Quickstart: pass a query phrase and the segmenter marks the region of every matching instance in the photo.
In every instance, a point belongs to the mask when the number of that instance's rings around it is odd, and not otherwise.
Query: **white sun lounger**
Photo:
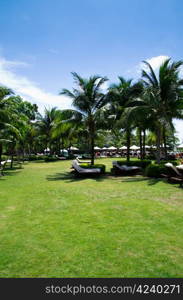
[[[77,156],[76,159],[79,164],[80,163],[91,163],[91,159],[90,161],[86,160],[81,161]]]
[[[181,177],[182,175],[179,171],[179,167],[181,170],[182,168],[183,167],[180,168],[180,166],[176,166],[176,167],[171,163],[166,163],[165,166],[173,170],[177,176]]]
[[[171,163],[166,163],[165,166],[171,171],[170,174],[162,174],[162,176],[167,178],[169,182],[174,183],[180,183],[180,186],[183,187],[183,174],[180,173],[179,170],[183,170],[183,166],[182,168],[180,164],[180,166],[176,166],[176,167]]]
[[[116,167],[122,171],[128,171],[139,170],[142,168],[135,166],[120,165],[116,162],[118,161],[113,161],[112,163],[114,167]]]
[[[77,160],[75,160],[72,162],[72,166],[75,170],[77,172],[80,174],[99,174],[101,173],[101,169],[99,168],[83,168],[78,164]]]
[[[1,161],[0,166],[0,175],[3,176],[4,175],[3,172],[7,163],[11,163],[11,160],[4,160],[6,161]]]

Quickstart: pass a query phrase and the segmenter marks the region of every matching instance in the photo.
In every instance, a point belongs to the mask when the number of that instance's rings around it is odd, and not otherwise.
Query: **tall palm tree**
[[[125,109],[127,107],[130,100],[133,99],[141,94],[143,88],[141,82],[138,82],[134,84],[132,83],[132,79],[126,81],[123,77],[119,76],[118,78],[120,83],[116,84],[112,84],[109,89],[108,96],[107,96],[109,100],[110,104],[111,115],[115,116],[114,117],[114,120],[117,125],[124,129],[126,133],[127,145],[127,161],[129,161],[130,157],[130,140],[132,128],[132,124],[126,116]]]
[[[173,118],[183,118],[183,80],[179,79],[179,71],[180,67],[183,63],[182,61],[170,63],[170,59],[166,59],[160,67],[158,71],[158,75],[156,75],[152,67],[148,62],[144,61],[145,64],[149,71],[143,70],[142,73],[143,83],[145,87],[142,97],[135,100],[134,103],[130,103],[133,107],[130,109],[137,114],[144,114],[147,118],[151,119],[151,126],[156,134],[157,158],[157,163],[160,163],[161,143],[163,136],[165,140],[166,127],[173,128]]]
[[[7,98],[14,93],[13,92],[11,89],[10,89],[3,86],[0,86],[0,162],[1,164],[2,156],[3,146],[3,142],[8,142],[10,141],[6,138],[4,138],[3,133],[5,128],[11,124],[9,124],[10,118],[10,114],[9,110],[7,106]]]
[[[45,142],[45,146],[46,148],[49,147],[52,152],[52,132],[55,120],[57,119],[59,111],[58,110],[56,107],[50,108],[52,109],[45,108],[44,115],[39,115],[37,124],[37,128],[39,129],[40,136],[41,134],[44,138]]]
[[[76,136],[77,136],[79,124],[78,124],[75,122],[68,121],[68,113],[67,113],[63,110],[64,111],[60,110],[59,109],[58,114],[54,122],[54,124],[52,128],[52,137],[57,143],[57,150],[59,154],[60,152],[61,146],[63,150],[66,146],[66,148],[70,148],[72,145],[73,139],[74,141]]]
[[[74,118],[79,123],[83,122],[88,130],[89,134],[90,144],[91,160],[91,164],[94,165],[94,150],[95,136],[97,128],[97,123],[96,121],[97,117],[97,113],[106,103],[106,99],[104,94],[101,89],[102,84],[108,80],[106,77],[97,76],[97,75],[92,76],[87,79],[81,77],[75,72],[72,73],[75,83],[77,84],[77,88],[74,88],[72,92],[67,89],[63,89],[60,94],[68,96],[73,100],[72,104],[75,110],[70,110],[70,118],[73,122]]]

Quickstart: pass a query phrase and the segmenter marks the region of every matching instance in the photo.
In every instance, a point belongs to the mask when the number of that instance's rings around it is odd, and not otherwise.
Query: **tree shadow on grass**
[[[7,176],[14,176],[21,172],[22,167],[13,167],[12,170],[9,166],[9,168],[6,168],[3,172],[4,175],[2,176],[0,176],[0,180],[5,180]]]
[[[142,177],[129,177],[131,178],[126,178],[128,179],[122,182],[134,182],[147,181],[148,183],[148,185],[154,185],[160,182],[163,182],[176,188],[182,188],[182,186],[178,183],[173,183],[169,182],[166,178],[158,178]]]
[[[116,175],[118,176],[113,175],[109,172],[107,172],[103,175],[91,176],[93,175],[78,175],[73,171],[70,172],[58,173],[51,175],[49,175],[45,178],[49,181],[58,181],[63,180],[68,183],[71,182],[76,182],[83,181],[88,179],[92,179],[98,182],[101,182],[108,179],[114,179],[112,180],[119,179],[117,180],[121,179],[120,182],[122,183],[126,183],[133,182],[131,183],[140,182],[146,181],[149,186],[155,185],[156,184],[160,182],[163,182],[167,184],[170,184],[166,179],[162,178],[152,178],[140,176],[139,175],[135,176],[122,176]],[[171,184],[176,188],[180,188],[179,184]]]
[[[66,182],[72,182],[83,181],[88,179],[92,179],[96,181],[102,181],[106,179],[107,179],[107,173],[103,175],[86,175],[79,175],[72,171],[70,172],[58,173],[51,175],[49,175],[45,178],[49,181],[55,181],[64,180]]]
[[[127,179],[122,182],[138,182],[147,181],[148,183],[148,185],[154,185],[162,181],[164,181],[163,179],[159,178],[153,178],[145,177],[141,176],[140,178],[139,176],[137,177],[138,176],[133,177],[135,176],[131,177],[125,178]]]

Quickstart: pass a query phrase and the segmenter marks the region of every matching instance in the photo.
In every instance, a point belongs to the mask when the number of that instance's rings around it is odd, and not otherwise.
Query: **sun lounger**
[[[180,172],[182,176],[183,174],[183,164],[176,166],[176,168],[179,172],[179,174]]]
[[[72,169],[73,167],[75,171],[79,174],[84,174],[82,175],[89,174],[87,175],[92,174],[90,175],[95,174],[99,174],[101,173],[101,169],[99,168],[84,168],[79,165],[77,161],[78,160],[74,160],[72,163]]]
[[[169,177],[173,176],[180,177],[181,179],[182,175],[181,173],[178,169],[178,166],[175,167],[172,163],[167,163],[164,165],[168,168],[169,172]]]
[[[66,160],[66,157],[62,156],[64,157],[59,156],[55,156],[60,160]]]
[[[5,174],[3,172],[8,161],[7,160],[5,161],[1,161],[0,166],[0,176],[3,176]]]
[[[162,176],[167,178],[167,180],[171,183],[180,183],[181,187],[183,184],[183,174],[181,174],[180,170],[179,172],[180,166],[176,166],[176,167],[171,163],[166,163],[165,165],[168,169],[168,174],[162,174]]]
[[[135,166],[119,165],[117,161],[113,161],[112,163],[113,165],[113,169],[115,173],[115,174],[128,175],[134,175],[138,173],[141,169],[140,167]]]
[[[86,160],[81,161],[77,156],[76,159],[79,164],[80,163],[91,163],[91,159],[90,161]]]

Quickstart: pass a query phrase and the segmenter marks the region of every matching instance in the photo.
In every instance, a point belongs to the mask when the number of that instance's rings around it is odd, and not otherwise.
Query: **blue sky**
[[[117,0],[0,0],[0,83],[8,85],[13,88],[16,92],[32,102],[39,104],[40,110],[45,106],[56,106],[63,108],[70,106],[70,100],[57,95],[62,88],[71,88],[74,84],[70,72],[75,71],[84,76],[95,74],[104,75],[114,82],[119,74],[127,78],[138,78],[140,74],[141,63],[143,59],[151,61],[155,70],[166,56],[171,57],[175,60],[183,59],[183,41],[182,37],[183,19],[183,2],[179,0],[134,0],[128,1]],[[183,122],[178,121],[176,125],[180,137],[183,141]]]

